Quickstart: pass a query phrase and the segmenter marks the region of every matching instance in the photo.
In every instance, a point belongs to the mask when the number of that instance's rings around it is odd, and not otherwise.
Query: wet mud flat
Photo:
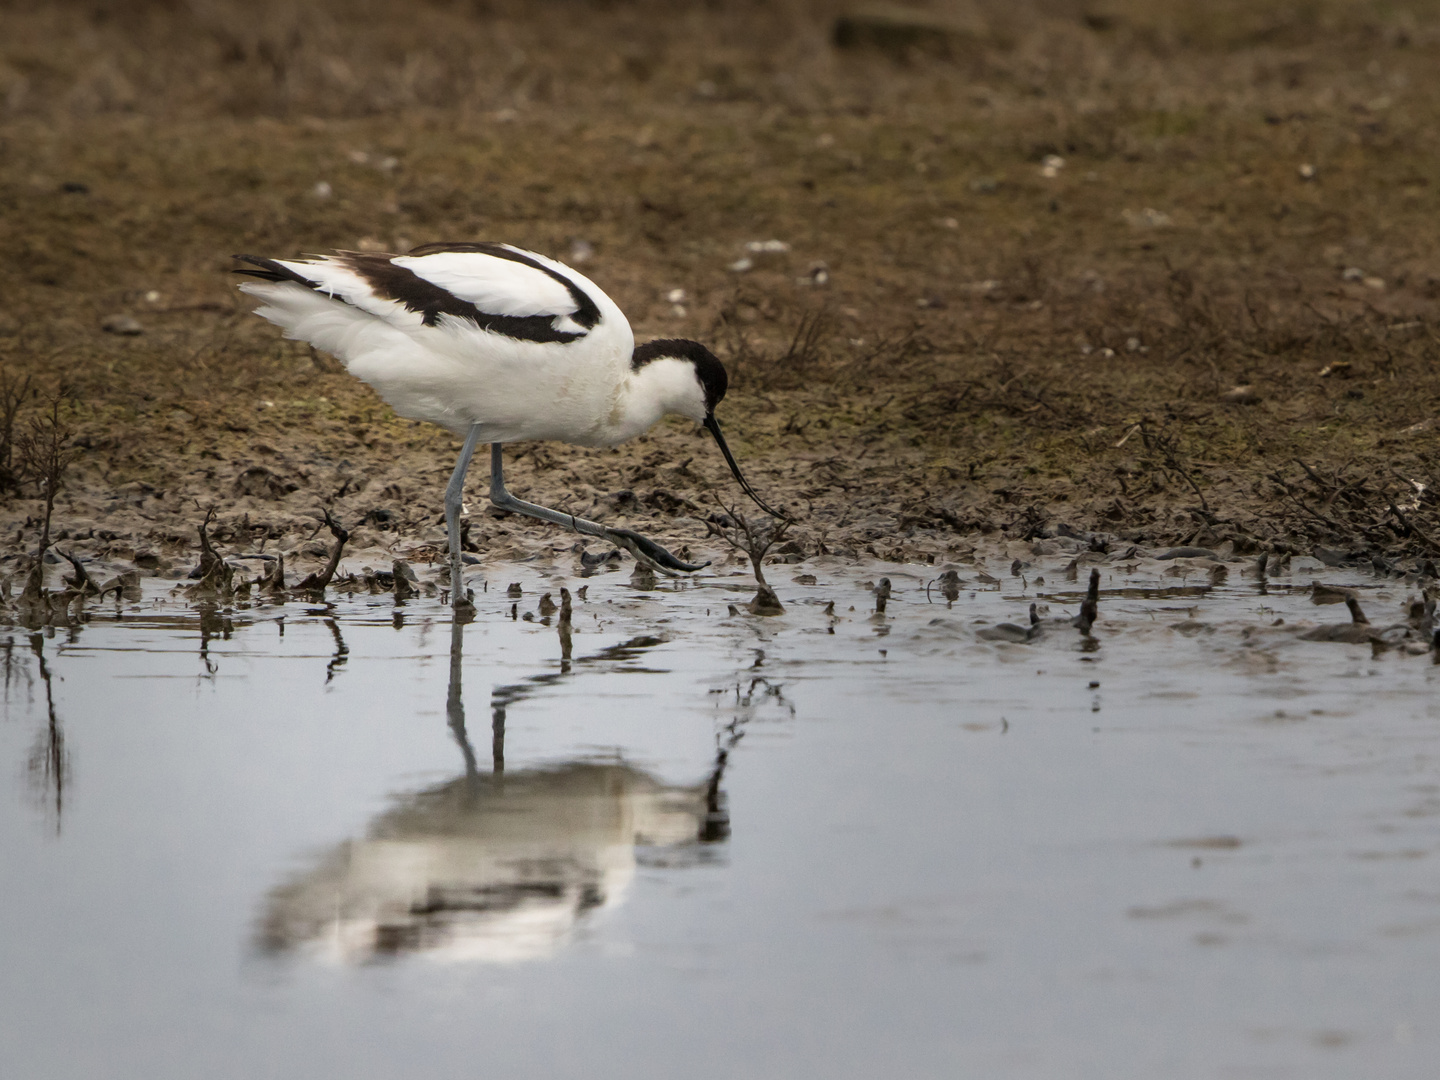
[[[9,916],[0,927],[0,1038],[15,1076],[473,1075],[478,1061],[505,1075],[904,1076],[1429,1076],[1440,1040],[1440,882],[1436,876],[1440,765],[1434,664],[1419,581],[1298,557],[1265,568],[1223,552],[1072,551],[1054,541],[983,548],[967,561],[914,565],[823,558],[765,568],[785,613],[751,616],[751,572],[728,565],[688,582],[633,583],[626,568],[514,563],[471,568],[477,616],[457,627],[422,566],[409,599],[385,592],[202,601],[190,580],[149,579],[34,629],[13,624],[1,634],[7,693],[0,737],[6,807],[0,822]],[[1356,601],[1372,631],[1344,636]],[[1088,634],[1073,623],[1094,602]]]
[[[1440,28],[1434,3],[977,0],[964,27],[917,27],[888,45],[856,32],[843,0],[738,5],[573,4],[565,15],[592,62],[555,50],[555,11],[532,3],[393,5],[273,2],[259,15],[228,6],[41,4],[10,11],[0,55],[0,245],[0,409],[0,519],[0,553],[33,552],[45,485],[9,453],[56,393],[75,459],[58,497],[57,530],[93,549],[193,556],[196,509],[216,505],[225,542],[300,546],[323,505],[376,544],[433,533],[455,440],[400,419],[329,357],[280,338],[235,292],[230,255],[388,250],[442,240],[504,240],[570,261],[618,301],[640,338],[691,337],[712,346],[732,376],[721,418],[757,488],[807,520],[796,536],[808,549],[911,560],[970,532],[1024,536],[1061,523],[1146,544],[1191,543],[1308,552],[1315,543],[1436,557],[1440,293],[1437,184]],[[512,478],[533,499],[646,531],[728,484],[722,463],[683,428],[663,428],[616,451],[517,449]],[[489,520],[474,532],[493,557],[519,557]]]

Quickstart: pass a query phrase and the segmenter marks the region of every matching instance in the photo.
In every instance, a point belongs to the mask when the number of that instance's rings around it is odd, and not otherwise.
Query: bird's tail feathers
[[[401,348],[407,343],[405,338],[382,321],[358,309],[289,280],[277,281],[268,280],[243,282],[239,289],[263,302],[254,312],[283,329],[287,338],[305,341],[340,358],[348,366],[356,356],[373,348],[390,349]]]

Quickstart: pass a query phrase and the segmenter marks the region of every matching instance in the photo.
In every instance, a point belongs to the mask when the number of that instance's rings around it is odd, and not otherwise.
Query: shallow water
[[[977,631],[1048,603],[1047,619],[1075,614],[1084,587],[1045,565],[982,587],[967,567],[959,600],[947,606],[928,568],[807,563],[813,586],[770,571],[788,614],[767,620],[726,611],[750,595],[741,575],[638,592],[618,572],[582,580],[567,648],[556,619],[524,618],[563,578],[532,567],[495,567],[452,665],[452,624],[438,601],[369,597],[202,612],[151,583],[144,602],[95,605],[87,623],[51,632],[0,631],[7,707],[0,729],[0,846],[5,914],[0,923],[0,1074],[8,1078],[621,1076],[632,1077],[1431,1077],[1440,1047],[1440,713],[1432,655],[1297,639],[1296,625],[1345,621],[1345,608],[1310,606],[1309,581],[1359,585],[1374,623],[1397,622],[1407,586],[1303,565],[1263,591],[1235,565],[1226,585],[1157,561],[1104,564],[1100,620],[1090,641],[1058,622],[1029,645],[981,640]],[[884,573],[895,587],[884,618],[864,585]]]

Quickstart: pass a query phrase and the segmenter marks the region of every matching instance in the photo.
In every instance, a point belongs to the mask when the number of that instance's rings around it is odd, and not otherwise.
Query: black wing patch
[[[377,297],[401,303],[408,310],[422,314],[422,325],[436,326],[442,314],[471,320],[478,328],[516,339],[540,343],[569,343],[585,334],[554,329],[555,315],[512,316],[488,313],[391,261],[395,256],[384,253],[338,251],[334,258],[363,278]],[[411,254],[431,254],[439,250],[458,251],[481,251],[533,266],[566,285],[580,309],[570,317],[588,330],[599,320],[599,310],[585,293],[567,279],[532,260],[495,245],[477,244],[436,245],[415,249]],[[256,268],[240,268],[234,272],[276,282],[294,282],[319,291],[318,283],[271,259],[236,254],[236,258]]]
[[[600,319],[600,311],[590,296],[568,277],[526,255],[494,242],[442,242],[422,245],[411,249],[407,254],[413,257],[444,253],[478,253],[519,263],[540,271],[564,286],[570,294],[578,309],[570,316],[575,322],[588,330],[593,328]]]

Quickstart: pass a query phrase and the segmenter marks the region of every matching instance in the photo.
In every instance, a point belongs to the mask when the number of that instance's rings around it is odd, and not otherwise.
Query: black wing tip
[[[234,254],[231,258],[252,265],[232,268],[232,273],[253,277],[272,282],[294,282],[314,289],[314,283],[291,269],[272,259],[242,254]]]

